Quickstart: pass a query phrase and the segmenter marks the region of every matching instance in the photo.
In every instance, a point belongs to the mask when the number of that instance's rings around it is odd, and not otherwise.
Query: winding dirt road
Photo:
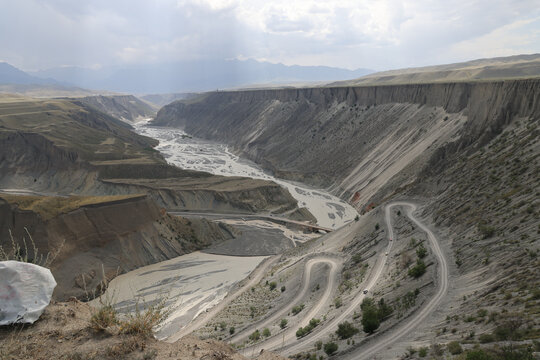
[[[412,214],[416,209],[416,205],[408,202],[395,202],[387,206],[385,210],[386,223],[391,239],[394,239],[393,229],[391,225],[390,214],[391,207],[396,206],[403,206],[407,207],[407,216],[420,228],[428,235],[428,239],[439,264],[440,269],[438,282],[439,288],[434,297],[421,309],[414,315],[395,329],[377,338],[372,342],[358,348],[344,355],[335,358],[345,360],[354,359],[368,359],[397,341],[404,336],[411,333],[428,315],[434,311],[445,295],[448,289],[448,268],[447,261],[441,249],[435,236],[431,230],[417,219]]]
[[[270,317],[249,327],[245,330],[228,340],[230,342],[239,342],[244,340],[256,329],[261,329],[269,326],[276,322],[285,316],[291,308],[299,303],[310,290],[309,287],[312,269],[314,265],[323,263],[329,265],[328,282],[324,293],[314,306],[307,311],[302,312],[297,316],[302,316],[302,321],[293,328],[292,327],[274,336],[270,337],[263,342],[246,348],[241,351],[246,355],[257,354],[263,349],[277,349],[285,345],[289,345],[296,340],[296,332],[297,328],[306,326],[313,317],[316,317],[322,312],[320,311],[331,303],[337,286],[338,271],[341,267],[341,262],[334,258],[325,256],[311,259],[306,262],[303,275],[303,286],[289,305],[282,308]]]
[[[369,296],[383,273],[391,251],[395,240],[391,219],[391,209],[396,206],[406,207],[406,215],[421,229],[426,232],[431,247],[440,267],[437,293],[422,309],[392,330],[379,336],[374,335],[373,340],[346,353],[337,356],[338,359],[367,359],[388,347],[409,333],[434,311],[448,290],[448,267],[446,259],[432,231],[412,215],[417,205],[407,202],[395,202],[385,206],[385,219],[389,240],[387,247],[378,257],[367,279],[352,302],[337,316],[316,328],[312,333],[300,339],[296,339],[296,330],[307,325],[312,317],[321,317],[323,309],[327,308],[332,301],[337,286],[338,270],[341,266],[341,262],[330,256],[325,256],[313,258],[307,261],[304,270],[302,288],[288,306],[283,307],[270,317],[253,325],[229,339],[229,342],[240,342],[247,338],[255,328],[261,329],[275,323],[303,298],[309,290],[310,277],[313,266],[320,263],[327,263],[330,267],[328,284],[322,296],[313,307],[303,313],[302,321],[293,328],[289,328],[259,343],[241,350],[245,356],[257,356],[262,349],[276,351],[286,357],[314,347],[315,342],[327,340],[330,334],[334,333],[340,323],[349,319],[365,298]],[[180,332],[167,340],[173,342],[185,335],[202,326],[244,291],[259,282],[262,278],[267,268],[277,260],[277,256],[269,259],[252,274],[249,281],[237,291],[207,313],[203,314]],[[369,290],[368,294],[363,293],[364,288]]]
[[[375,335],[374,340],[345,354],[335,357],[341,359],[367,359],[394,343],[404,336],[408,334],[426,318],[429,314],[433,312],[448,290],[448,269],[447,262],[435,236],[430,229],[414,217],[412,213],[416,210],[416,205],[408,202],[394,202],[385,207],[385,220],[388,231],[389,242],[385,250],[378,257],[369,277],[353,301],[337,316],[326,323],[321,324],[314,332],[297,341],[295,334],[296,328],[288,330],[254,346],[244,349],[243,353],[246,357],[256,355],[263,349],[276,351],[286,357],[314,347],[315,341],[325,341],[337,328],[339,323],[349,319],[355,310],[370,293],[377,283],[383,273],[389,256],[395,239],[394,231],[391,220],[391,209],[396,206],[403,206],[407,208],[406,215],[421,229],[426,233],[431,246],[440,266],[439,279],[439,288],[435,296],[417,313],[408,319],[394,330],[380,336]],[[308,313],[300,326],[305,326],[312,317],[320,317],[320,306]],[[363,294],[363,289],[368,289],[369,294]],[[309,281],[309,277],[304,277],[304,281]]]

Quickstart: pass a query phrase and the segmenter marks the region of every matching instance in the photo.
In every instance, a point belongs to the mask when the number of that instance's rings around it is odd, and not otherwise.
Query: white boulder
[[[14,261],[2,261],[0,264],[0,325],[7,325],[17,323],[34,323],[41,315],[50,302],[53,291],[57,284],[50,270],[34,264]]]

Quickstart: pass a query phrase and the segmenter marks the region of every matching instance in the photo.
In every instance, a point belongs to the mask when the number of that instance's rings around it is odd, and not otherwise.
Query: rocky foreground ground
[[[14,325],[0,328],[0,360],[21,359],[120,359],[191,359],[240,360],[245,358],[225,343],[213,340],[201,340],[192,336],[185,337],[174,343],[163,342],[142,334],[123,334],[121,327],[117,325],[109,327],[103,330],[96,330],[90,320],[97,310],[93,309],[87,304],[74,300],[67,302],[55,302],[50,305],[38,321],[32,325]],[[284,358],[269,352],[263,352],[255,359],[264,360],[276,360]]]

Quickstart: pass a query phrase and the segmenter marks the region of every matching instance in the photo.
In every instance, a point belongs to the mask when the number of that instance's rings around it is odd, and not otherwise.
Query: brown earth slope
[[[209,246],[215,243],[233,238],[232,229],[204,219],[185,219],[167,214],[145,195],[112,196],[104,197],[71,197],[67,198],[34,196],[0,195],[0,245],[9,252],[12,247],[9,230],[23,249],[28,249],[29,258],[35,258],[33,247],[27,233],[31,235],[39,254],[55,256],[51,269],[58,284],[54,293],[54,298],[62,300],[74,296],[80,299],[92,298],[103,290],[107,282],[119,274],[147,265],[162,261]],[[26,237],[26,247],[21,241]]]
[[[229,346],[223,342],[211,340],[201,340],[191,336],[186,337],[172,344],[160,341],[137,334],[120,334],[116,331],[97,332],[90,327],[90,320],[94,312],[89,305],[75,301],[64,303],[52,303],[41,317],[35,324],[22,327],[6,327],[0,328],[0,359],[5,360],[37,360],[60,359],[64,360],[83,359],[91,360],[106,359],[134,359],[157,360],[173,359],[194,360],[203,359],[214,360],[242,360],[246,358],[237,353]],[[264,352],[255,359],[262,360],[279,360],[283,358],[269,352]]]
[[[158,141],[133,133],[130,126],[76,100],[39,100],[13,96],[3,96],[0,100],[0,145],[3,150],[0,154],[0,189],[25,189],[43,193],[98,195],[108,195],[146,193],[152,196],[161,206],[178,209],[211,209],[215,207],[239,211],[273,211],[288,210],[296,207],[296,202],[286,190],[269,181],[236,178],[232,181],[219,176],[193,171],[185,171],[167,164],[161,155],[152,148]],[[206,185],[194,187],[194,183]]]

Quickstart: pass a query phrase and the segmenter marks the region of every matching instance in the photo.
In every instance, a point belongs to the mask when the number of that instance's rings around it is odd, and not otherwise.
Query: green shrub
[[[357,253],[353,255],[352,258],[353,263],[357,264],[361,262],[362,260],[362,255],[361,253]]]
[[[481,233],[484,239],[486,239],[492,237],[495,233],[495,229],[492,227],[488,226],[485,224],[479,224],[478,227],[479,232]]]
[[[345,322],[338,324],[338,328],[336,331],[337,336],[341,339],[347,339],[353,336],[359,332],[359,330],[350,323],[346,321]]]
[[[282,320],[281,318],[280,324],[280,328],[283,329],[287,326],[288,322],[288,320],[284,318]]]
[[[361,322],[363,326],[363,331],[367,333],[371,334],[380,326],[380,322],[377,310],[375,306],[365,306],[362,310],[362,320]]]
[[[287,287],[283,286],[281,288],[281,292],[285,292],[286,288]]]
[[[481,349],[473,349],[466,352],[465,357],[466,360],[490,360],[493,358],[483,350]]]
[[[376,231],[379,230],[380,226],[378,223],[375,225],[375,229]]]
[[[303,328],[301,327],[297,330],[296,334],[297,338],[300,338],[310,333],[315,327],[319,325],[320,321],[319,319],[313,318],[312,318],[309,323],[308,325]]]
[[[276,289],[277,285],[277,283],[275,282],[271,282],[268,284],[271,291],[275,289]]]
[[[428,350],[428,348],[426,347],[421,347],[418,351],[418,353],[419,357],[423,358],[427,356]]]
[[[330,356],[335,353],[338,349],[338,345],[336,343],[332,342],[327,342],[329,343],[324,344],[324,352],[329,356]]]
[[[338,298],[335,298],[334,303],[336,308],[340,308],[342,305],[342,301],[340,297],[336,297]]]
[[[254,331],[249,337],[250,340],[253,341],[257,341],[259,340],[261,335],[258,329]]]
[[[427,255],[427,249],[422,245],[424,244],[420,244],[420,246],[416,249],[416,253],[418,257],[418,258],[422,259],[423,258]]]
[[[449,343],[448,343],[447,347],[449,352],[453,355],[455,355],[459,354],[463,352],[461,345],[457,341],[453,341]]]
[[[295,306],[292,308],[292,311],[293,315],[297,315],[299,313],[304,309],[305,305],[304,304],[300,304]]]
[[[488,312],[488,311],[484,309],[480,309],[477,311],[477,315],[482,318],[486,316],[487,316]]]
[[[271,333],[269,329],[267,328],[265,328],[262,333],[262,334],[264,337],[268,337],[271,336]]]
[[[427,266],[425,264],[422,260],[418,259],[416,265],[409,269],[408,273],[410,277],[418,278],[423,275],[426,271]]]
[[[235,332],[235,327],[230,327],[229,332],[232,336]]]
[[[478,339],[479,339],[480,343],[490,343],[495,341],[496,340],[494,335],[492,334],[481,334]]]
[[[321,342],[320,340],[316,342],[315,345],[315,346],[317,350],[321,350],[322,348],[322,340]]]

